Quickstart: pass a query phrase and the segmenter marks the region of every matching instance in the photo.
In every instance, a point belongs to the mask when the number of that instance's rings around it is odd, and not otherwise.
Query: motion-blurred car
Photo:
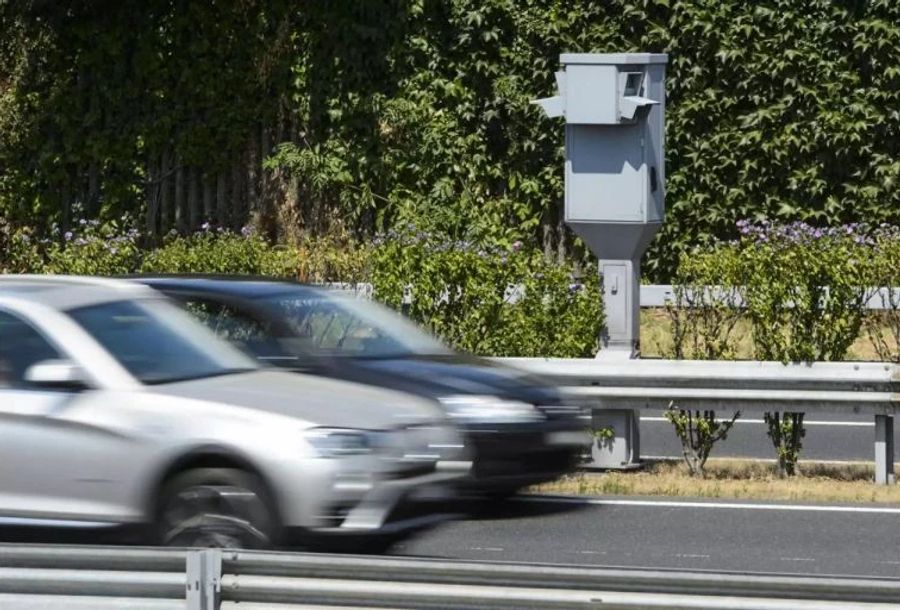
[[[133,277],[180,301],[218,334],[258,359],[293,370],[396,389],[438,400],[466,433],[467,443],[473,450],[473,470],[462,486],[465,492],[504,498],[529,485],[551,480],[574,469],[587,442],[578,407],[566,404],[554,387],[532,376],[494,362],[453,351],[403,317],[376,303],[293,282],[195,276]]]
[[[149,524],[158,543],[183,546],[264,547],[290,541],[355,540],[369,544],[420,528],[433,514],[395,520],[404,500],[446,493],[449,483],[469,470],[460,434],[430,400],[369,386],[258,368],[258,364],[224,341],[156,291],[128,282],[82,278],[0,276],[0,523],[81,527],[117,524]]]

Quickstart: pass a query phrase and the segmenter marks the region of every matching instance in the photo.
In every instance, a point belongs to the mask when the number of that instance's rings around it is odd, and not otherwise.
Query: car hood
[[[308,375],[300,375],[284,372],[263,370],[154,386],[152,391],[164,395],[213,402],[295,417],[319,426],[360,428],[367,429],[389,429],[412,424],[441,421],[446,417],[437,404],[432,401],[396,391],[350,382]]]
[[[485,359],[462,355],[446,356],[424,356],[384,359],[349,359],[358,373],[368,373],[358,377],[372,383],[377,383],[379,376],[388,385],[386,377],[391,377],[390,386],[432,397],[444,396],[452,394],[483,394],[524,401],[539,405],[557,405],[560,399],[558,391],[547,381],[526,372]]]

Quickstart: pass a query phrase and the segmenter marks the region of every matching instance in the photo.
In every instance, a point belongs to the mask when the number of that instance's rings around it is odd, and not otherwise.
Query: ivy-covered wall
[[[645,267],[657,281],[669,276],[682,250],[734,234],[737,219],[804,220],[818,225],[900,220],[900,4],[894,0],[388,0],[309,2],[254,0],[178,3],[167,0],[0,0],[0,214],[18,223],[65,226],[78,215],[107,218],[129,213],[149,235],[194,229],[207,221],[237,229],[251,219],[271,235],[289,239],[300,231],[319,234],[341,225],[362,238],[408,220],[428,231],[504,246],[521,239],[555,257],[578,252],[560,223],[562,187],[562,124],[544,118],[530,100],[552,94],[558,55],[564,51],[668,51],[668,221],[647,256]]]

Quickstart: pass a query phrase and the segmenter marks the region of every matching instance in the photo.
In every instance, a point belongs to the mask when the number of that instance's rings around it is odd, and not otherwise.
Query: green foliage
[[[802,438],[806,436],[803,424],[804,413],[786,412],[780,415],[776,413],[765,413],[764,420],[768,427],[767,434],[772,441],[777,453],[779,475],[783,477],[796,475],[796,467],[802,447]]]
[[[29,232],[0,224],[1,272],[119,275],[141,272],[183,274],[197,273],[246,274],[321,282],[373,282],[376,298],[399,310],[406,310],[405,295],[412,297],[407,313],[456,347],[483,355],[512,356],[591,356],[596,352],[602,313],[596,268],[584,269],[585,278],[575,277],[572,266],[549,263],[538,253],[525,251],[519,243],[508,249],[489,249],[462,242],[449,243],[435,236],[392,233],[376,243],[360,244],[343,235],[304,240],[297,246],[273,245],[258,233],[246,228],[240,233],[209,227],[186,237],[171,233],[160,248],[143,251],[139,246],[140,234],[123,223],[76,222],[77,229],[63,232],[58,241],[36,238]]]
[[[277,194],[298,209],[282,223],[300,223],[315,234],[337,220],[361,237],[408,220],[454,239],[466,238],[507,247],[517,239],[550,253],[571,251],[571,239],[561,229],[563,131],[559,123],[545,119],[530,100],[552,94],[559,52],[664,51],[670,54],[667,89],[667,221],[643,264],[652,279],[665,279],[689,248],[734,236],[737,219],[806,220],[817,225],[900,220],[900,4],[892,0],[853,2],[774,0],[615,0],[595,2],[481,0],[293,3],[281,0],[179,4],[160,0],[59,3],[25,0],[0,4],[0,214],[16,220],[69,223],[66,206],[81,200],[92,217],[113,218],[147,204],[148,158],[171,148],[176,159],[208,176],[242,159],[245,143],[265,131],[267,145],[251,147],[259,154],[269,154],[268,175],[284,180]]]
[[[251,274],[281,278],[296,278],[298,254],[294,248],[273,246],[257,234],[245,229],[244,234],[236,234],[226,230],[208,228],[204,231],[185,237],[174,235],[160,248],[148,253],[141,266],[141,271],[149,273],[175,273]]]
[[[30,229],[26,228],[15,229],[0,217],[0,273],[40,273],[44,267],[36,237]]]
[[[376,298],[397,309],[404,308],[411,318],[424,325],[456,347],[470,352],[500,356],[592,356],[596,351],[602,315],[596,269],[586,269],[578,284],[570,267],[548,263],[539,253],[526,250],[516,243],[509,249],[488,249],[463,241],[448,243],[427,232],[406,231],[389,233],[373,251],[373,281]]]
[[[692,476],[703,477],[705,465],[714,446],[718,442],[727,438],[727,434],[741,415],[740,411],[735,412],[730,420],[719,420],[714,411],[708,410],[702,412],[676,408],[673,403],[665,413],[666,418],[673,424],[676,433],[682,445],[683,457]]]
[[[883,310],[875,314],[870,312],[864,323],[865,329],[874,346],[880,361],[900,362],[900,289],[896,289],[900,284],[900,235],[895,231],[885,230],[875,238],[873,250],[873,286],[889,287],[889,290],[882,292],[878,298]]]
[[[896,237],[879,237],[877,246],[871,230],[858,224],[823,230],[801,223],[777,225],[766,222],[754,225],[743,221],[740,225],[743,236],[739,241],[723,243],[683,256],[676,274],[675,300],[670,309],[675,335],[674,356],[728,358],[734,355],[734,325],[739,315],[747,316],[752,326],[755,356],[758,360],[799,361],[841,360],[859,335],[873,284],[880,279],[888,279],[889,254],[881,254]],[[681,304],[695,304],[701,307],[696,311],[680,311]],[[701,290],[706,285],[718,287],[712,291]]]
[[[872,285],[896,279],[900,237],[894,229],[850,225],[824,230],[802,223],[777,225],[767,222],[755,224],[744,221],[737,224],[743,237],[737,242],[721,243],[708,250],[683,257],[677,272],[676,302],[669,308],[674,330],[674,356],[726,358],[734,356],[734,324],[743,314],[751,321],[756,359],[764,360],[795,361],[841,360],[860,334]],[[793,476],[805,433],[802,413],[765,413],[769,436],[777,451],[780,473]],[[885,335],[894,332],[900,338],[900,322],[895,310],[887,314],[887,332],[881,322],[869,324],[869,331],[882,339],[880,348],[887,356],[895,347]],[[681,311],[677,307],[689,302],[701,305],[698,311]],[[701,288],[707,285],[719,285],[713,293]]]
[[[597,428],[589,428],[588,431],[589,435],[594,439],[603,442],[607,442],[612,441],[615,437],[615,432],[614,427],[608,426]]]
[[[282,75],[279,62],[291,32],[284,22],[292,13],[291,3],[274,0],[231,3],[192,3],[182,7],[163,0],[127,0],[111,3],[19,0],[0,4],[0,214],[27,221],[37,217],[70,225],[69,210],[80,202],[92,217],[113,218],[124,212],[139,215],[140,195],[148,178],[145,163],[148,156],[173,147],[179,163],[200,165],[206,173],[221,168],[259,120],[273,115],[279,99],[270,88]]]
[[[44,253],[45,262],[42,271],[46,273],[78,275],[92,275],[107,276],[131,273],[140,263],[142,253],[138,245],[139,234],[135,229],[125,230],[129,223],[128,219],[124,217],[122,225],[112,222],[101,224],[96,221],[80,220],[73,229],[64,233],[62,241],[53,241],[48,243]]]
[[[742,263],[746,309],[752,323],[757,358],[763,360],[800,361],[841,360],[859,334],[871,285],[869,249],[854,242],[854,236],[838,235],[819,239],[790,242],[754,244],[743,248],[740,253]]]
[[[740,260],[731,247],[721,246],[714,254],[683,255],[673,280],[673,300],[666,302],[666,312],[672,327],[672,347],[668,357],[679,359],[733,359],[737,348],[735,328],[742,315],[740,278],[741,274]]]

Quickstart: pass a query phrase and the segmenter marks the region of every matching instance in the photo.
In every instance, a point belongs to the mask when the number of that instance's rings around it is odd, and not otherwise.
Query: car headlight
[[[544,419],[543,415],[530,403],[505,399],[494,396],[472,395],[456,395],[439,398],[441,403],[453,420],[475,422],[524,422],[539,421]]]
[[[336,458],[355,455],[362,455],[371,453],[374,449],[372,439],[369,433],[361,430],[333,428],[316,428],[306,432],[305,438],[322,458]]]

